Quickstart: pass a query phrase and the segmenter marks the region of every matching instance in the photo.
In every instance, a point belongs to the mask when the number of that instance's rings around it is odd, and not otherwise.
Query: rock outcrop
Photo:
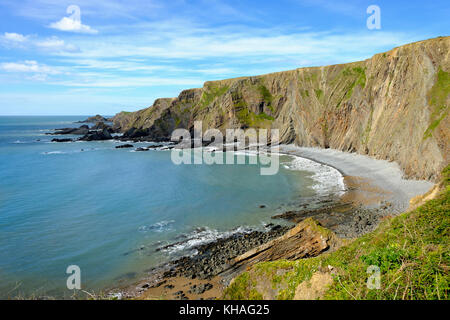
[[[317,256],[322,253],[329,250],[336,249],[340,244],[339,238],[332,232],[320,226],[317,222],[310,218],[307,218],[295,226],[282,236],[246,252],[234,259],[234,266],[244,265],[248,267],[258,262],[267,261],[273,261],[281,259],[294,260]]]
[[[55,132],[51,133],[46,133],[49,135],[84,135],[88,133],[89,133],[89,126],[85,125],[80,126],[82,127],[76,128],[66,128],[56,129]]]
[[[407,177],[437,180],[441,170],[449,161],[450,121],[448,115],[449,108],[450,74],[449,49],[450,37],[441,37],[401,46],[385,53],[378,54],[367,60],[353,63],[318,67],[305,68],[253,77],[245,77],[205,83],[202,88],[184,90],[177,98],[156,100],[150,108],[131,113],[123,112],[112,118],[115,129],[156,140],[168,139],[175,128],[193,129],[194,121],[203,120],[203,131],[213,127],[222,130],[229,128],[279,128],[282,143],[295,143],[301,146],[329,148],[369,155],[381,159],[396,161],[404,171]]]
[[[89,133],[79,139],[79,141],[97,141],[108,140],[112,139],[112,137],[108,129],[105,129],[101,131],[89,131]]]
[[[76,122],[78,123],[91,123],[104,122],[108,122],[109,120],[104,117],[100,115],[95,115],[97,116],[90,117],[85,120],[81,121]]]

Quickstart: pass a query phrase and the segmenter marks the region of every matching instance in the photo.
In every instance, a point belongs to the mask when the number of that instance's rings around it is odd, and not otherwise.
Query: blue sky
[[[150,106],[157,97],[175,97],[183,89],[202,86],[204,81],[267,73],[304,67],[342,63],[365,59],[375,54],[409,42],[440,36],[447,36],[450,29],[450,1],[369,1],[287,0],[275,1],[175,0],[171,1],[151,0],[142,1],[103,0],[99,1],[77,0],[0,0],[0,115],[79,115],[100,114],[111,115],[123,110],[133,111]],[[381,11],[381,30],[369,30],[365,22],[369,16],[366,11],[369,5],[378,5]],[[74,11],[66,12],[70,4],[80,7],[80,20]]]

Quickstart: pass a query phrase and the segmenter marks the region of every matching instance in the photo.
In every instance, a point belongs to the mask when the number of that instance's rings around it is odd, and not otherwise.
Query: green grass
[[[339,74],[332,80],[332,84],[343,85],[342,89],[344,93],[341,99],[337,102],[336,107],[339,108],[344,100],[348,100],[352,97],[355,87],[359,85],[363,90],[366,85],[366,76],[365,72],[366,68],[362,67],[351,67],[347,66],[339,72]]]
[[[411,300],[426,299],[448,299],[450,280],[449,272],[450,264],[450,166],[442,172],[441,192],[436,198],[427,202],[413,211],[402,214],[394,218],[384,220],[375,231],[355,240],[336,251],[313,258],[294,261],[283,260],[259,263],[237,278],[224,292],[224,298],[231,299],[250,298],[250,292],[256,290],[255,279],[271,282],[272,288],[278,288],[276,299],[292,299],[299,284],[308,279],[319,269],[333,266],[337,272],[333,282],[322,299],[384,299],[388,300],[403,299]],[[377,265],[381,270],[381,289],[367,289],[367,268],[371,265]]]
[[[350,99],[353,94],[354,87],[355,88],[358,84],[361,88],[365,88],[366,83],[366,79],[365,68],[360,67],[357,67],[353,68],[345,68],[342,73],[345,77],[349,77],[354,79],[353,80],[345,96],[345,99]]]
[[[275,118],[263,112],[257,114],[253,112],[248,108],[248,104],[246,102],[242,97],[238,96],[234,96],[234,108],[236,117],[240,123],[249,127],[264,127],[270,124]],[[259,86],[262,95],[266,104],[272,101],[273,98],[268,90],[263,86]]]
[[[450,74],[446,72],[439,68],[436,82],[430,91],[428,95],[429,98],[428,102],[432,108],[432,112],[430,118],[430,124],[424,133],[424,140],[431,137],[433,132],[444,118],[448,115],[448,106],[446,103],[448,96],[450,93]]]
[[[272,103],[273,99],[273,97],[269,90],[263,85],[259,85],[258,87],[258,91],[259,91],[262,97],[264,102],[266,102],[267,105],[269,105]]]
[[[316,95],[316,96],[318,100],[322,100],[321,99],[323,96],[323,91],[320,89],[316,89],[314,90]]]
[[[309,97],[309,91],[307,90],[303,90],[301,88],[300,92],[302,97],[303,98],[305,99]]]
[[[235,105],[236,114],[236,118],[238,119],[240,123],[245,125],[249,127],[259,127],[263,126],[268,122],[274,121],[274,117],[268,115],[263,112],[259,114],[257,114],[253,112],[245,106],[241,104],[237,104],[239,105]]]
[[[201,110],[205,108],[211,104],[216,98],[221,96],[225,94],[229,89],[229,86],[220,86],[216,84],[210,84],[205,91],[203,91],[199,104]]]

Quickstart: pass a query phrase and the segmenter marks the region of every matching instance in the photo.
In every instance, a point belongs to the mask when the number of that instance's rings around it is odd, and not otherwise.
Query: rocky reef
[[[124,133],[124,139],[134,139],[158,141],[168,140],[173,130],[177,128],[193,129],[194,121],[203,121],[203,131],[213,127],[222,130],[229,128],[263,128],[280,130],[281,143],[294,143],[301,146],[329,148],[368,155],[373,157],[397,162],[408,177],[436,181],[442,169],[449,160],[449,122],[448,113],[450,86],[449,37],[441,37],[401,46],[385,53],[380,53],[365,61],[320,67],[305,68],[253,77],[246,77],[208,82],[201,88],[185,90],[176,98],[157,99],[151,107],[135,112],[121,112],[111,119],[114,130]]]

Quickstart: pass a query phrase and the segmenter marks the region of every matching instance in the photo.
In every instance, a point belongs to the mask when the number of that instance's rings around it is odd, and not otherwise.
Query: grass
[[[258,90],[261,95],[264,102],[272,113],[274,112],[274,110],[272,104],[272,103],[274,99],[272,95],[269,90],[262,84],[258,86]]]
[[[429,104],[432,108],[432,112],[430,116],[430,124],[424,133],[423,139],[425,140],[431,137],[434,130],[438,127],[440,123],[448,114],[448,106],[446,103],[448,96],[450,93],[450,74],[446,72],[439,68],[436,81],[434,85],[428,94],[429,99],[428,100]]]
[[[263,127],[269,124],[275,118],[263,112],[257,114],[253,112],[249,109],[247,104],[242,97],[234,97],[235,101],[234,104],[234,108],[236,116],[240,123],[248,127]],[[271,97],[270,93],[268,93]]]
[[[323,96],[323,91],[320,89],[316,89],[314,90],[317,98],[319,101]]]
[[[300,92],[303,99],[305,99],[309,97],[309,91],[305,89],[301,89]]]
[[[199,103],[200,107],[200,109],[203,109],[210,105],[216,98],[221,96],[225,94],[229,89],[229,86],[222,86],[215,84],[211,83],[207,88],[208,89],[203,91],[201,99]]]
[[[239,104],[237,108],[235,104],[235,109],[239,109],[236,113],[236,117],[239,121],[240,123],[245,125],[249,127],[262,127],[266,123],[274,120],[274,118],[273,117],[266,114],[264,112],[257,114],[253,112],[245,106],[240,106]]]
[[[259,85],[258,87],[258,91],[259,91],[264,101],[265,102],[269,105],[270,105],[273,99],[273,97],[269,90],[263,85]]]
[[[365,72],[366,68],[364,67],[350,67],[348,66],[341,70],[339,74],[332,80],[332,84],[342,86],[343,95],[336,105],[338,109],[344,100],[348,100],[352,97],[355,87],[360,86],[363,90],[366,85],[366,76]]]
[[[342,73],[344,77],[350,77],[354,79],[351,84],[345,96],[346,99],[348,99],[352,96],[354,88],[358,85],[362,88],[365,88],[366,83],[366,79],[365,68],[359,67],[355,67],[353,68],[345,68]]]
[[[441,192],[435,199],[428,201],[417,209],[383,221],[375,231],[353,241],[334,252],[325,254],[318,257],[293,261],[284,260],[259,263],[238,277],[224,292],[224,299],[247,299],[254,297],[256,288],[254,279],[269,282],[273,288],[278,288],[276,299],[293,299],[297,286],[302,282],[311,278],[312,274],[318,270],[331,266],[336,270],[333,283],[327,290],[322,299],[351,299],[362,300],[366,299],[407,300],[447,300],[450,283],[449,269],[450,262],[450,165],[442,173]],[[370,265],[379,266],[381,274],[381,289],[368,289],[367,282],[369,275],[367,271]]]

